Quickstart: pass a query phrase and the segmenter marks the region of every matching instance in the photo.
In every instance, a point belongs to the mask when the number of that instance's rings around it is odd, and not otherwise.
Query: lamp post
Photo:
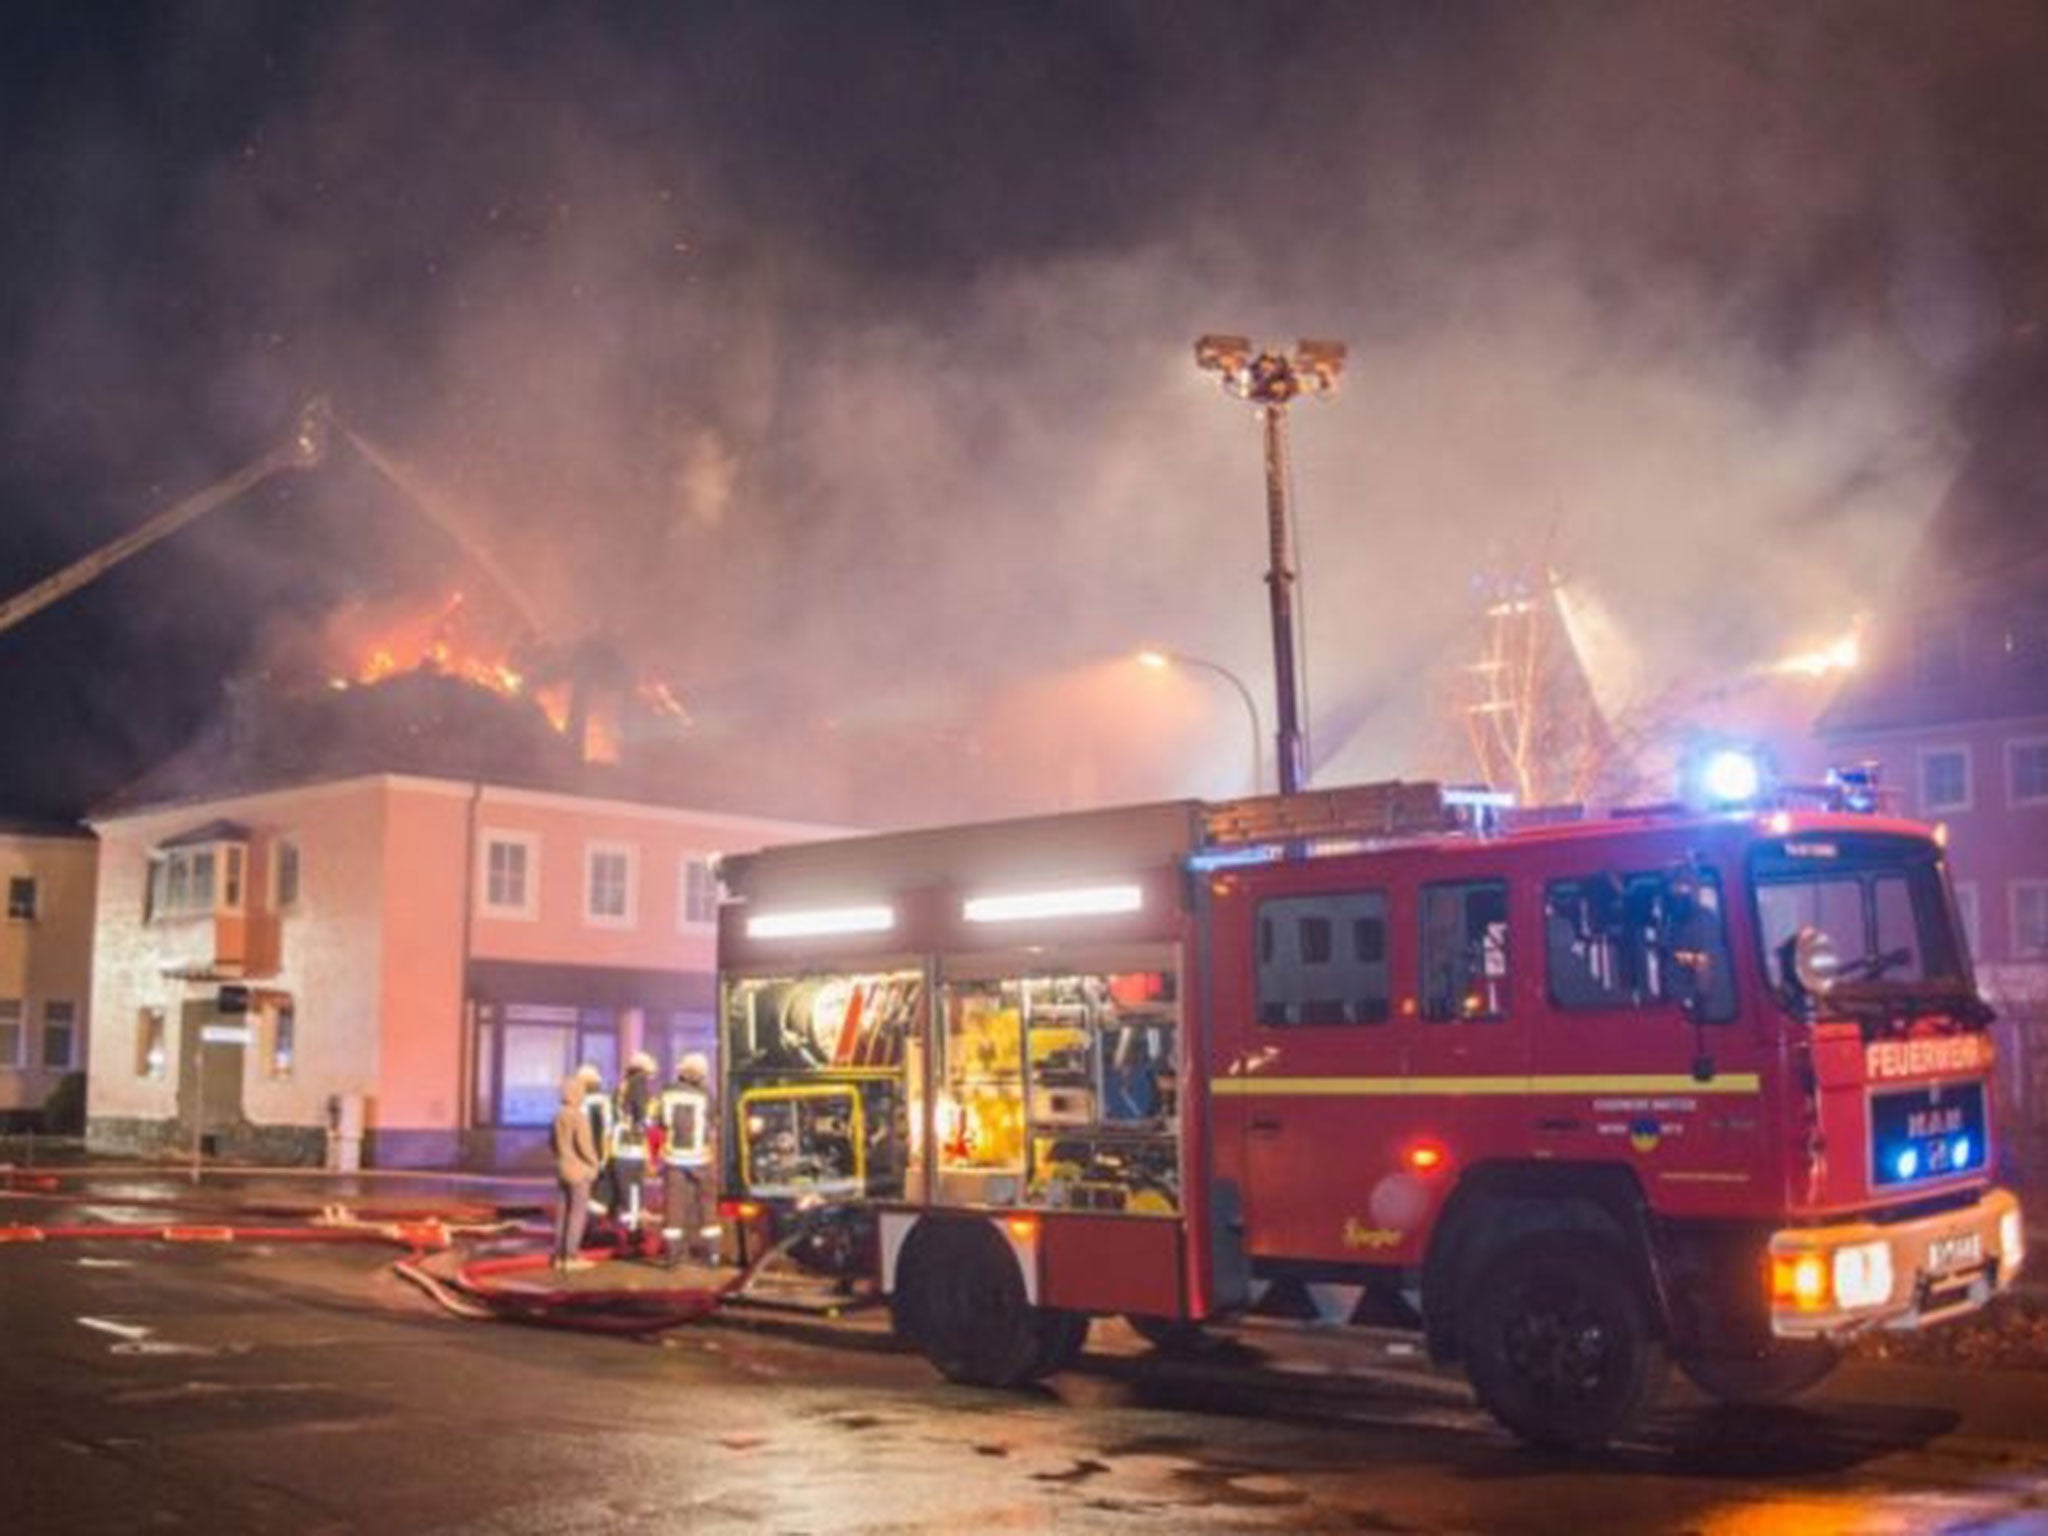
[[[1286,406],[1300,395],[1326,396],[1333,391],[1347,352],[1343,343],[1301,339],[1291,354],[1268,350],[1254,353],[1248,337],[1213,334],[1201,337],[1194,346],[1198,367],[1220,374],[1226,393],[1254,403],[1263,421],[1269,548],[1268,582],[1272,621],[1277,708],[1276,753],[1281,793],[1294,793],[1302,787],[1304,772],[1296,686],[1292,592],[1295,577],[1289,561],[1287,525]]]
[[[1262,726],[1254,697],[1242,679],[1233,671],[1219,663],[1177,652],[1149,649],[1139,653],[1137,659],[1141,665],[1160,670],[1176,665],[1204,670],[1221,678],[1235,690],[1246,709],[1250,724],[1251,738],[1251,784],[1254,795],[1262,792]]]

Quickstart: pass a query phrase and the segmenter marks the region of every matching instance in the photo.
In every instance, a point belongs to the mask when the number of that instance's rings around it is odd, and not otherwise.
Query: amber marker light
[[[1029,1241],[1036,1237],[1038,1229],[1038,1220],[1033,1216],[1012,1216],[1004,1219],[1004,1228],[1011,1237],[1019,1241]]]
[[[1798,1310],[1818,1310],[1827,1303],[1828,1271],[1824,1255],[1817,1253],[1802,1253],[1795,1255],[1773,1257],[1772,1296],[1774,1303],[1790,1306]]]

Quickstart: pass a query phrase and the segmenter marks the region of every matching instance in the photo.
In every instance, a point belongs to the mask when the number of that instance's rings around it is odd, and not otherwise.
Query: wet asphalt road
[[[451,1319],[390,1273],[387,1249],[193,1246],[127,1242],[0,1245],[0,1532],[533,1533],[996,1531],[1807,1532],[2048,1532],[2048,1381],[2036,1374],[1851,1367],[1800,1409],[1735,1414],[1710,1409],[1675,1386],[1642,1437],[1596,1460],[1561,1461],[1520,1450],[1478,1413],[1463,1390],[1376,1341],[1263,1334],[1238,1358],[1185,1366],[1154,1359],[1119,1323],[1100,1324],[1082,1367],[1027,1395],[951,1387],[872,1329],[834,1329],[738,1315],[646,1343]]]

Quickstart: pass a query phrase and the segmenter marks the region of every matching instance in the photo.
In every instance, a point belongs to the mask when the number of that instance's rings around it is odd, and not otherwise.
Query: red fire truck
[[[1011,1385],[1072,1362],[1093,1317],[1120,1313],[1163,1349],[1197,1344],[1206,1325],[1250,1312],[1418,1328],[1437,1362],[1459,1361],[1488,1410],[1528,1441],[1581,1446],[1612,1438],[1643,1408],[1667,1359],[1721,1399],[1772,1401],[1818,1382],[1847,1338],[1870,1328],[1919,1329],[1979,1308],[2015,1277],[2024,1243],[2017,1201],[1993,1183],[1992,1051],[1935,828],[1851,808],[1846,791],[1793,804],[1575,817],[1504,814],[1432,786],[1394,783],[1218,803],[1176,802],[789,846],[724,860],[720,946],[726,1190],[760,1223],[827,1201],[855,1214],[842,1256],[871,1270],[899,1328],[951,1379]]]

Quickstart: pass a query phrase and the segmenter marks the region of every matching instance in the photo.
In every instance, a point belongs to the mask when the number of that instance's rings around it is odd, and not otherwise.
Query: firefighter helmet
[[[709,1064],[707,1056],[700,1052],[688,1052],[677,1062],[676,1075],[679,1080],[703,1084],[709,1078]]]

